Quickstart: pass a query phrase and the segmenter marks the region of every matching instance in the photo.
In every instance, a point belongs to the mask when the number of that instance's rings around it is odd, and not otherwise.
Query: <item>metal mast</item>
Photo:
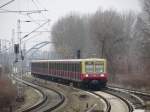
[[[19,18],[17,22],[18,32],[18,40],[19,50],[19,54],[16,54],[16,58],[17,72],[16,76],[17,74],[17,78],[21,79],[22,81],[23,75],[23,67],[22,69],[23,65],[22,53],[21,42],[21,29],[20,20]],[[23,101],[24,99],[24,91],[23,93],[24,90],[22,82],[18,81],[20,82],[17,82],[17,92],[18,92],[17,96],[18,94],[17,99],[19,101]]]

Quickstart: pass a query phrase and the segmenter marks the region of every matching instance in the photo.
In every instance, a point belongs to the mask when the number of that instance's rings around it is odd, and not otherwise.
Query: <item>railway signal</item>
[[[81,57],[81,51],[79,50],[77,50],[77,59],[80,59]]]
[[[14,44],[14,52],[15,54],[19,54],[19,44]]]

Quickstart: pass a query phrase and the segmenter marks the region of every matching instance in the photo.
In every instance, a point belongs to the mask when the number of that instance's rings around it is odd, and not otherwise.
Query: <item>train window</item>
[[[76,62],[75,67],[75,72],[78,72],[78,68],[77,70],[78,64]]]
[[[53,63],[51,63],[51,69],[53,69]]]
[[[68,71],[68,63],[66,63],[66,71]]]
[[[61,70],[63,70],[63,63],[61,63]]]
[[[69,71],[69,63],[67,63],[67,71]]]
[[[75,63],[73,63],[72,66],[72,72],[75,72]]]
[[[45,66],[45,68],[48,68],[48,63],[46,61]]]
[[[57,69],[57,63],[56,62],[54,63],[55,67],[54,69]]]
[[[58,63],[56,61],[56,70],[58,70]]]
[[[66,63],[64,63],[64,68],[63,66],[65,72],[66,70]]]
[[[42,66],[43,70],[45,67],[45,63],[43,61]]]
[[[79,72],[80,70],[80,64],[77,63],[76,66],[76,71]]]
[[[69,68],[69,71],[73,72],[73,67],[74,63],[70,63],[69,66],[70,70]]]
[[[51,69],[51,62],[49,62],[49,69]]]
[[[52,63],[52,69],[54,69],[54,63]]]
[[[72,68],[73,64],[71,63],[69,63],[69,71],[72,71]]]
[[[61,69],[60,68],[60,63],[58,61],[57,65],[58,63],[57,70]]]
[[[64,63],[62,63],[62,69],[60,70],[64,70]]]
[[[92,62],[86,62],[85,65],[85,70],[87,73],[91,73],[94,72],[94,63]]]
[[[51,67],[51,63],[49,61],[49,70]]]
[[[72,63],[69,63],[69,71],[72,71]]]
[[[59,70],[61,70],[61,63],[59,63]]]
[[[49,69],[52,69],[52,65],[50,61],[49,65]]]
[[[64,63],[64,67],[63,68],[65,72],[66,70],[66,63]]]
[[[60,70],[63,70],[63,63],[60,63],[61,67],[60,66]]]
[[[45,67],[45,63],[42,62],[41,65],[42,69]]]
[[[40,63],[42,70],[44,65],[43,63],[42,63]]]
[[[67,71],[70,71],[71,69],[71,65],[72,64],[68,63],[68,67]]]
[[[58,61],[57,66],[58,64],[57,69],[58,71],[60,69],[60,65]]]
[[[55,69],[55,61],[53,64],[53,69]]]
[[[72,70],[71,69],[71,65],[72,64],[68,63],[68,71]]]
[[[42,64],[44,65],[43,68],[46,68],[47,64],[45,63]]]
[[[78,64],[75,64],[76,72],[79,72],[80,70],[80,64],[76,63]]]
[[[60,70],[62,70],[62,63],[60,63]]]
[[[96,64],[95,67],[95,71],[96,73],[100,73],[104,72],[104,65],[102,64]]]
[[[62,66],[61,62],[60,64],[59,62],[60,67],[59,70],[61,70]]]
[[[99,61],[95,62],[95,71],[96,73],[100,73],[104,72],[104,62],[102,61]]]
[[[55,63],[53,61],[52,65],[52,69],[55,69],[55,64],[54,66]]]
[[[41,64],[40,63],[37,64],[39,69],[40,67],[41,69]]]
[[[56,69],[56,63],[54,61],[54,69]]]

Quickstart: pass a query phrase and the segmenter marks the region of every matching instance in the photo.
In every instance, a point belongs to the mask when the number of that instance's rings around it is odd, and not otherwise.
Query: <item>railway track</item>
[[[105,112],[118,112],[116,111],[121,112],[119,111],[124,112],[145,112],[145,105],[144,101],[150,101],[150,96],[149,94],[145,94],[141,92],[131,91],[127,90],[127,92],[125,89],[111,88],[109,87],[100,91],[96,91],[95,93],[99,94],[106,98],[110,104],[110,108],[112,109],[108,109],[110,110]],[[125,104],[126,104],[127,107],[126,108],[125,110],[124,108],[125,106],[121,106]],[[105,95],[107,93],[110,95]],[[120,111],[118,107],[120,106]],[[123,101],[119,101],[119,99],[121,100]],[[111,95],[113,96],[110,96]],[[115,101],[112,101],[113,100]]]
[[[103,91],[95,91],[96,94],[100,94],[102,96],[109,102],[110,106],[109,108],[111,108],[107,111],[104,112],[132,112],[131,109],[130,107],[129,109],[129,104],[124,100],[117,96],[109,93],[107,93]]]
[[[69,87],[70,88],[74,88],[73,89],[78,91],[82,91],[86,93],[91,94],[96,97],[103,102],[103,105],[105,105],[103,111],[104,112],[110,112],[111,108],[111,106],[108,100],[106,100],[106,98],[101,95],[91,91],[87,91],[74,87],[70,86],[72,87],[67,86],[69,85],[58,84],[60,83],[54,82],[50,82],[60,86],[61,87],[62,86],[68,88]],[[88,108],[87,109],[87,110],[83,112],[93,112],[95,109],[96,104]],[[38,83],[39,86],[42,86],[44,85],[39,83],[41,82],[37,82],[37,80],[34,82]],[[42,84],[44,80],[41,80]],[[44,86],[45,88],[49,88],[45,86]]]
[[[39,85],[41,84],[35,84],[34,82],[34,84],[43,88],[47,90],[45,91],[49,90],[54,92],[58,95],[56,96],[53,95],[49,97],[48,96],[49,100],[47,100],[46,105],[48,106],[45,106],[45,105],[38,108],[33,112],[50,112],[56,109],[64,103],[65,99],[64,95],[63,95],[59,92],[53,89],[49,88],[45,86]],[[57,98],[61,100],[57,102],[56,103]],[[47,93],[50,95],[51,94],[54,94],[50,92],[51,93]],[[52,104],[54,105],[51,105]]]
[[[43,99],[39,102],[34,105],[31,106],[27,108],[20,110],[23,112],[29,112],[37,108],[45,103],[47,99],[47,97],[42,90],[39,89],[32,86],[30,87],[32,87],[37,90],[42,94]],[[29,86],[31,85],[27,85]]]
[[[132,112],[133,110],[133,108],[130,103],[123,98],[114,94],[103,91],[105,90],[99,91],[91,91],[81,90],[87,92],[90,94],[92,94],[96,96],[100,99],[103,100],[105,107],[103,111],[104,112],[120,112],[120,111],[122,112]],[[93,112],[94,110],[94,106],[96,105],[94,105],[85,112]],[[79,89],[81,91],[79,88],[75,88],[75,89]],[[53,82],[53,83],[57,83],[58,84],[57,82]],[[67,85],[62,85],[65,86]],[[119,111],[117,110],[121,110]],[[119,105],[119,108],[118,107]],[[123,110],[125,111],[122,111]]]
[[[102,95],[95,92],[89,92],[91,93],[102,99],[105,103],[106,105],[106,109],[105,107],[104,112],[110,112],[111,110],[111,105],[109,101],[103,96]],[[92,109],[90,109],[86,112],[92,112]]]
[[[36,89],[42,94],[43,98],[40,102],[34,105],[32,105],[32,106],[21,110],[21,112],[51,112],[51,111],[56,109],[57,108],[61,105],[62,105],[65,100],[65,98],[62,94],[55,90],[48,88],[39,86],[39,85],[31,83],[32,82],[23,81],[25,80],[15,79],[22,82],[24,83],[24,84],[29,86],[35,89]]]
[[[139,97],[142,101],[141,101],[143,104],[144,106],[144,102],[150,101],[150,93],[143,92],[135,90],[128,89],[117,87],[109,86],[109,88],[116,89],[123,91],[125,91],[129,93],[131,93]]]
[[[121,112],[119,111],[124,112],[136,112],[141,109],[141,110],[145,110],[143,108],[143,100],[137,95],[130,92],[129,92],[115,88],[111,88],[109,87],[105,89],[100,91],[85,91],[88,92],[91,94],[95,95],[101,99],[102,99],[106,106],[104,110],[102,111],[107,112]],[[95,105],[94,105],[85,112],[93,112],[94,108]],[[56,107],[58,106],[54,107],[54,108],[58,108]],[[145,99],[147,98],[146,96]],[[54,83],[56,83],[55,81]],[[78,89],[77,87],[76,89]]]
[[[138,98],[140,102],[141,100],[141,105],[137,106],[135,106],[135,110],[140,110],[145,111],[143,110],[148,111],[150,110],[150,93],[146,92],[143,92],[138,90],[128,89],[117,87],[109,86],[109,88],[115,89],[120,91],[124,91],[130,94],[132,94],[132,95],[137,97],[137,100]]]
[[[129,104],[129,108],[131,108],[130,112],[138,112],[136,111],[144,112],[145,110],[145,104],[144,97],[141,91],[140,93],[136,91],[132,92],[134,91],[125,90],[127,89],[122,89],[115,87],[116,88],[110,87],[106,88],[108,89],[103,90],[103,91],[117,96],[124,100]],[[147,95],[145,98],[149,100],[150,98],[150,94],[148,98]]]

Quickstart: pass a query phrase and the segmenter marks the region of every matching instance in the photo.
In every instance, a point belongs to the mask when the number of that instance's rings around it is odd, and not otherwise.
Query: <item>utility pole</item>
[[[21,44],[21,31],[20,18],[17,22],[18,36],[18,44],[14,45],[16,46],[15,49],[16,58],[15,63],[17,66],[17,75],[16,73],[17,77],[18,78],[22,80],[23,74],[23,67],[22,69],[23,65],[22,51]],[[24,90],[22,82],[18,81],[20,82],[17,82],[17,93],[18,91],[17,97],[17,101],[21,102],[24,101]]]

